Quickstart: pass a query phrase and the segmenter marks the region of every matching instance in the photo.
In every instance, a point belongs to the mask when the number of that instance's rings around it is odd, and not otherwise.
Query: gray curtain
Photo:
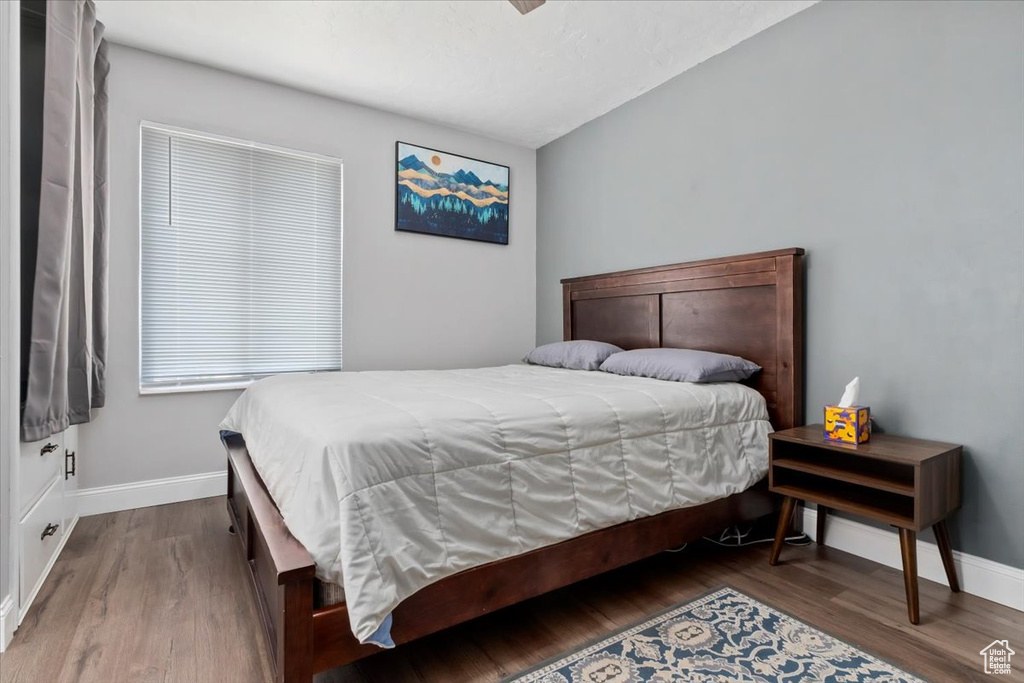
[[[104,405],[107,311],[107,75],[109,70],[102,24],[97,21],[93,0],[47,0],[45,87],[43,119],[43,150],[38,243],[26,401],[22,421],[22,438],[27,441],[43,439],[74,424],[90,421],[92,408]]]

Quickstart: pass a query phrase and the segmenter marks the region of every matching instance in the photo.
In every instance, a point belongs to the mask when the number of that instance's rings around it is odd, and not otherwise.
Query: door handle
[[[53,536],[59,528],[59,524],[53,524],[51,523],[46,526],[40,537],[41,541],[49,536]]]
[[[58,449],[58,445],[55,443],[49,442],[40,449],[40,456],[43,456],[47,454],[55,451]]]

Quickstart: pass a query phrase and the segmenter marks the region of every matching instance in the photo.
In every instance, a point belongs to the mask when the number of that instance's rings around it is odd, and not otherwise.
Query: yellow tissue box
[[[842,407],[830,405],[825,407],[825,421],[824,436],[828,440],[854,444],[864,443],[870,440],[871,431],[870,408],[865,406]]]

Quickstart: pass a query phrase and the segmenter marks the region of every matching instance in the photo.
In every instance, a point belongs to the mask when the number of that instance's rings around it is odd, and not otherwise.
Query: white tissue
[[[837,405],[844,408],[857,405],[859,397],[859,377],[855,377],[851,382],[847,384],[842,397]]]

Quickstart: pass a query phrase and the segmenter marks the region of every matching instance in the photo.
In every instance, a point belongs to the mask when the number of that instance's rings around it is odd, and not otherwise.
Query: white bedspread
[[[251,385],[233,406],[220,427],[243,434],[252,460],[278,506],[289,529],[314,557],[320,579],[343,584],[353,632],[361,642],[388,643],[389,614],[402,600],[431,583],[462,570],[575,537],[586,532],[669,510],[699,504],[744,490],[766,475],[769,425],[764,399],[755,391],[739,384],[701,385],[523,365],[470,370],[334,373],[274,376]]]

